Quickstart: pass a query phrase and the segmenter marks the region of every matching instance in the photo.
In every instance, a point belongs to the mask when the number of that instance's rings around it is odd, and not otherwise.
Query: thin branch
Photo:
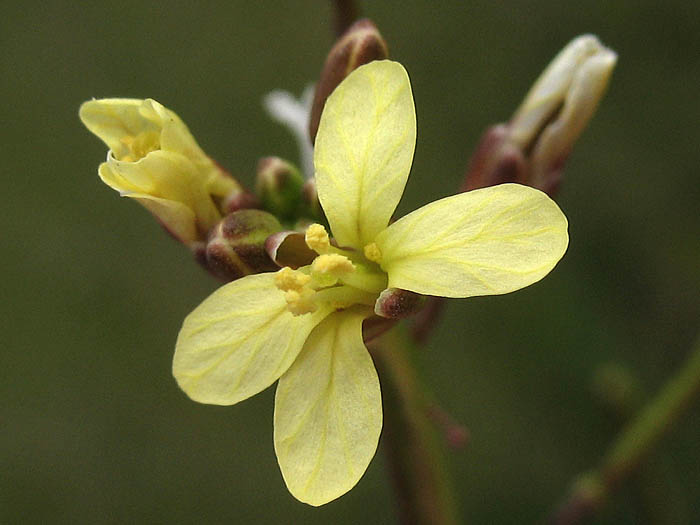
[[[637,470],[661,439],[678,419],[690,408],[700,393],[700,339],[685,364],[678,374],[668,382],[651,402],[627,425],[604,458],[599,468],[579,476],[574,482],[569,495],[565,501],[551,516],[549,522],[556,525],[570,525],[579,523],[599,510],[611,494],[621,483]]]
[[[369,345],[381,381],[384,409],[384,426],[381,445],[387,456],[398,501],[400,523],[407,525],[451,525],[457,523],[455,502],[445,464],[444,449],[427,410],[430,397],[418,379],[418,375],[410,357],[414,350],[408,337],[397,327]]]

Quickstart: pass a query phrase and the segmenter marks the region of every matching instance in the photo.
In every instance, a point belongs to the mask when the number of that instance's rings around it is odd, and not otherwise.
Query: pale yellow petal
[[[322,308],[311,314],[294,316],[289,312],[283,293],[274,285],[274,273],[247,276],[225,285],[215,292],[186,317],[178,337],[173,363],[173,373],[179,385],[193,400],[208,404],[230,405],[245,399],[267,388],[285,372],[297,356],[312,329],[330,312]]]
[[[157,124],[161,130],[160,141],[161,149],[165,151],[170,151],[179,153],[185,156],[197,165],[207,168],[211,167],[212,163],[197,143],[188,128],[176,113],[164,107],[163,105],[152,99],[145,99],[140,109],[141,115],[148,120]]]
[[[196,241],[200,238],[196,227],[197,221],[191,209],[179,202],[155,197],[146,194],[136,193],[129,193],[123,195],[137,201],[152,213],[161,224],[165,228],[175,237],[179,240],[187,244]]]
[[[391,225],[377,237],[376,243],[381,253],[381,266],[389,275],[389,286],[408,290],[423,294],[450,297],[464,297],[507,293],[527,286],[539,280],[549,273],[566,251],[568,243],[567,220],[557,205],[542,192],[528,187],[515,184],[504,184],[460,194],[431,203],[413,212]]]
[[[324,504],[344,494],[359,481],[375,453],[382,425],[382,409],[379,382],[372,360],[362,341],[361,324],[367,312],[349,310],[332,314],[316,327],[295,362],[280,379],[276,392],[274,423],[274,442],[279,464],[288,489],[300,501],[316,506]]]
[[[140,99],[113,98],[88,101],[82,104],[79,111],[79,115],[84,125],[104,142],[114,154],[116,158],[121,158],[128,153],[129,149],[124,139],[128,137],[135,137],[145,132],[160,132],[160,124],[144,117],[140,111],[145,101]]]
[[[402,195],[409,173],[414,152],[416,133],[415,111],[409,78],[404,68],[399,63],[388,61],[375,61],[358,68],[339,85],[327,100],[321,118],[315,144],[314,161],[319,199],[328,219],[334,236],[340,245],[359,248],[373,241],[375,236],[386,227]]]
[[[189,159],[177,153],[155,150],[136,162],[122,162],[111,157],[99,167],[99,175],[106,184],[119,191],[122,195],[127,196],[131,193],[145,194],[154,197],[179,202],[191,209],[197,221],[197,229],[204,234],[222,217],[201,180],[199,171]]]

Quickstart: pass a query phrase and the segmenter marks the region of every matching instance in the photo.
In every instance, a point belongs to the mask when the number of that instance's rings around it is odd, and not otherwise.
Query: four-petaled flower
[[[248,276],[219,288],[185,319],[177,342],[172,371],[182,389],[195,401],[229,406],[258,393],[279,379],[275,397],[274,442],[279,465],[291,494],[310,505],[322,505],[342,495],[359,481],[375,452],[382,425],[382,404],[378,376],[362,338],[362,321],[373,314],[374,301],[388,286],[428,295],[467,297],[511,292],[540,280],[552,269],[568,247],[567,220],[555,203],[540,191],[513,183],[448,197],[424,206],[389,225],[390,219],[403,192],[411,166],[416,137],[415,112],[408,75],[400,63],[379,61],[363,65],[347,77],[326,101],[315,145],[314,160],[319,199],[328,218],[334,242],[323,227],[315,224],[306,230],[306,244],[318,254],[312,264],[298,269],[284,268],[278,272]]]

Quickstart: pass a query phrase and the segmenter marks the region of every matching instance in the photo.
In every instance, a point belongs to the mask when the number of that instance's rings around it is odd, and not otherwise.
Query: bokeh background
[[[142,208],[105,187],[95,174],[106,148],[83,128],[77,117],[78,104],[94,96],[152,97],[179,113],[205,150],[249,185],[259,156],[274,154],[297,160],[296,146],[288,132],[265,116],[260,97],[278,87],[297,93],[317,77],[333,38],[330,1],[123,2],[5,2],[0,9],[0,143],[3,181],[0,386],[0,523],[109,523],[393,523],[395,507],[381,451],[355,490],[318,510],[299,503],[286,492],[272,447],[273,388],[233,408],[196,405],[179,391],[169,372],[174,342],[183,317],[217,286]],[[621,57],[608,94],[570,160],[559,201],[570,221],[571,246],[558,268],[541,283],[511,295],[451,302],[422,358],[424,375],[448,411],[469,427],[473,438],[466,449],[449,455],[463,513],[471,523],[525,523],[540,520],[565,493],[573,476],[597,463],[617,428],[590,390],[599,366],[613,361],[629,368],[650,395],[682,364],[700,329],[700,228],[698,166],[700,3],[687,1],[650,2],[474,2],[365,2],[364,13],[375,21],[389,43],[393,58],[403,62],[411,76],[418,114],[418,139],[414,165],[400,213],[456,191],[472,148],[486,125],[507,119],[543,67],[575,35],[593,31]],[[659,447],[652,482],[674,523],[692,522],[700,510],[700,407],[695,406]],[[599,523],[641,523],[645,517],[632,485],[621,489],[598,518]]]

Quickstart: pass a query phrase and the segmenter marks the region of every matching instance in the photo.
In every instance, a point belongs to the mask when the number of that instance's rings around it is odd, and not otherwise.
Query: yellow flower
[[[80,118],[86,127],[105,142],[110,149],[106,161],[100,165],[98,173],[103,181],[122,195],[139,201],[176,237],[186,243],[204,239],[209,229],[222,218],[216,203],[234,192],[240,191],[239,184],[214,163],[200,148],[186,126],[176,114],[152,99],[102,99],[84,102],[80,109]]]
[[[229,406],[260,392],[279,379],[275,398],[274,443],[279,465],[288,488],[296,498],[312,505],[322,505],[344,494],[359,481],[374,454],[382,426],[382,405],[378,377],[362,338],[362,321],[373,314],[374,303],[385,288],[394,287],[429,295],[460,297],[507,293],[538,281],[553,268],[568,247],[567,220],[553,201],[537,190],[513,183],[451,196],[423,207],[389,225],[390,218],[402,194],[412,162],[416,132],[414,103],[407,73],[398,62],[379,61],[362,66],[348,76],[327,100],[317,135],[314,156],[319,198],[330,224],[335,243],[320,224],[306,230],[306,244],[318,254],[311,265],[294,270],[286,267],[276,273],[248,276],[219,288],[185,319],[177,343],[172,370],[181,388],[195,401]]]

